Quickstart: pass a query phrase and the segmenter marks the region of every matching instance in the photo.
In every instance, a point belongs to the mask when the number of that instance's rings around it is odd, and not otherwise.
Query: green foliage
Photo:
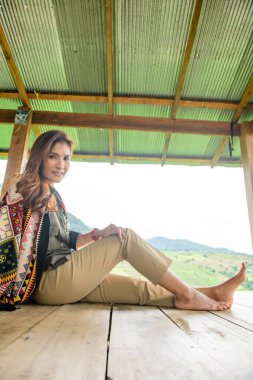
[[[241,267],[241,263],[244,261],[247,267],[247,276],[246,280],[239,288],[239,290],[253,290],[253,256],[240,254],[216,253],[205,254],[197,252],[182,253],[172,252],[172,253],[165,251],[164,254],[168,256],[173,260],[172,262],[171,269],[182,279],[190,285],[196,287],[210,286],[218,284],[226,280],[237,273]],[[114,269],[113,273],[126,274],[135,277],[141,277],[141,275],[137,272],[126,262],[122,262]]]
[[[223,252],[215,252],[215,249],[211,249],[210,252],[202,252],[186,251],[182,250],[178,251],[170,251],[166,250],[162,252],[172,259],[171,269],[182,279],[192,286],[199,287],[215,285],[224,281],[237,273],[240,268],[242,262],[245,262],[247,269],[247,277],[245,282],[240,286],[239,290],[253,290],[253,256],[237,253],[230,253],[226,250]],[[82,222],[82,221],[70,213],[68,213],[69,220],[72,230],[79,232],[87,232],[93,229]],[[127,262],[122,262],[112,271],[115,273],[129,275],[136,277],[142,277],[139,273],[132,268]],[[174,244],[173,248],[175,248],[175,243],[179,242],[163,238],[154,238],[158,239],[158,243],[166,244],[169,242]],[[186,244],[189,241],[182,241]],[[207,245],[203,247],[207,250]],[[199,246],[197,248],[204,248]]]

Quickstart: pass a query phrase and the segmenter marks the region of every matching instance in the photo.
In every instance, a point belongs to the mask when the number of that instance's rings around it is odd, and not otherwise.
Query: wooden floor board
[[[158,309],[154,308],[136,307],[115,307],[113,311],[108,366],[108,376],[113,379],[127,380],[132,379],[154,380],[177,379],[208,379],[212,380],[224,379],[232,379],[229,375],[223,368],[223,366],[213,360],[189,337]]]
[[[177,325],[198,347],[202,349],[218,364],[223,367],[226,372],[230,374],[230,379],[243,380],[253,380],[253,343],[253,333],[250,331],[226,320],[212,313],[204,312],[188,311],[174,310],[164,310],[165,312]]]
[[[232,308],[231,309],[224,312],[218,312],[220,311],[211,312],[214,314],[218,316],[243,327],[252,331],[253,333],[253,309],[245,306],[237,305],[239,304],[234,304]]]
[[[51,306],[29,305],[24,305],[18,309],[14,312],[4,312],[0,313],[0,327],[1,325],[0,334],[0,351],[23,334],[28,331],[36,324],[44,319],[58,308],[57,306]]]
[[[37,324],[30,330],[0,352],[0,380],[34,379],[38,380],[87,379],[104,379],[106,366],[107,344],[107,339],[109,324],[110,308],[105,306],[95,305],[78,304],[63,306]],[[17,361],[17,365],[13,364]]]
[[[253,380],[253,292],[237,292],[232,309],[225,312],[197,312],[172,309],[161,309],[154,307],[114,306],[112,314],[108,305],[78,304],[59,306],[22,305],[20,310],[0,313],[0,380],[90,380],[105,380],[107,360],[108,356],[108,379],[119,380],[175,380],[221,380]],[[107,341],[111,314],[112,316],[109,347]]]

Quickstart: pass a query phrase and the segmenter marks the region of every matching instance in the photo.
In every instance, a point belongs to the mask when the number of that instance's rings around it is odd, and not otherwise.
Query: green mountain
[[[189,240],[181,239],[171,239],[160,236],[146,239],[148,243],[152,245],[158,249],[162,251],[177,252],[188,252],[211,253],[230,253],[235,254],[240,253],[224,248],[218,248],[205,245],[194,242]],[[68,213],[70,225],[73,230],[79,232],[86,232],[91,231],[92,227],[85,225],[81,220],[77,218],[72,214]]]
[[[201,244],[187,240],[183,239],[171,239],[158,236],[160,237],[155,237],[148,239],[147,238],[148,243],[152,245],[158,249],[162,251],[179,252],[190,252],[211,253],[235,253],[233,254],[239,253],[225,248],[217,248]]]

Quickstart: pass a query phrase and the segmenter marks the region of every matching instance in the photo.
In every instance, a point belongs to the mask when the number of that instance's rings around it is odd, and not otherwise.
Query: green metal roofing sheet
[[[108,102],[87,102],[64,100],[41,100],[39,93],[97,95],[108,96],[108,86],[106,26],[106,0],[0,0],[0,19],[16,65],[27,92],[38,94],[38,99],[29,100],[34,111],[46,111],[106,115],[109,111]],[[175,98],[196,1],[191,0],[112,0],[112,34],[113,96],[170,99]],[[233,102],[239,103],[249,82],[253,72],[253,0],[204,0],[181,96],[182,100]],[[131,130],[113,130],[113,143],[110,139],[108,131],[102,128],[55,127],[40,125],[40,131],[63,128],[75,141],[75,151],[83,155],[76,159],[111,162],[110,144],[113,146],[116,162],[146,163],[161,162],[167,136],[162,132],[143,132]],[[166,164],[171,163],[171,159],[192,158],[194,165],[200,157],[210,161],[222,141],[222,136],[179,134],[176,130],[171,135]],[[172,106],[156,104],[135,104],[113,103],[113,115],[164,118],[172,118]],[[175,118],[182,119],[232,122],[235,110],[218,108],[186,107],[179,105]],[[0,49],[0,92],[18,92],[3,54]],[[218,163],[222,165],[240,165],[240,138],[234,137],[232,150],[225,146]],[[0,151],[4,152],[9,147],[13,125],[0,124]],[[22,105],[21,100],[0,97],[0,110],[15,109]],[[253,108],[245,108],[238,122],[253,121]],[[36,134],[32,128],[30,145],[35,140]],[[249,103],[253,104],[253,94]]]
[[[194,109],[185,107],[179,107],[177,113],[177,118],[180,119],[188,119],[203,120],[224,121],[231,121],[233,116],[234,112],[230,110],[219,109],[195,108]]]
[[[194,46],[191,56],[190,66],[187,71],[186,81],[184,87],[182,97],[203,99],[208,98],[211,94],[212,99],[240,100],[243,92],[252,73],[253,41],[252,27],[253,13],[253,5],[252,1],[231,1],[223,0],[209,1],[204,1]]]
[[[114,23],[115,27],[114,36],[115,71],[114,92],[117,94],[124,94],[154,96],[173,96],[176,87],[184,52],[188,30],[191,19],[194,2],[187,0],[176,1],[130,0],[123,1],[115,1]]]
[[[114,109],[115,116],[116,115],[130,115],[135,116],[156,117],[161,117],[161,118],[165,117],[165,118],[169,116],[170,112],[170,107],[168,106],[156,105],[126,104],[115,104]]]

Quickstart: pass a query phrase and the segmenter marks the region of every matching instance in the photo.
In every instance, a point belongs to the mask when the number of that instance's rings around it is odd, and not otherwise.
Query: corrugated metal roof
[[[19,107],[22,106],[22,102],[18,99],[6,99],[0,98],[0,109],[11,109],[15,110]]]
[[[231,121],[233,116],[234,112],[230,110],[215,109],[199,108],[195,108],[193,109],[184,107],[180,107],[178,108],[177,117],[180,119],[188,119],[203,120],[224,121]]]
[[[143,155],[147,154],[147,146],[150,148],[148,154],[152,156],[161,156],[162,152],[162,148],[164,144],[164,135],[160,133],[151,132],[127,131],[117,131],[116,148],[116,153],[119,155],[134,155],[137,151],[139,155]]]
[[[106,51],[105,9],[105,2],[101,0],[86,1],[80,0],[73,1],[65,0],[57,0],[53,2],[54,14],[63,61],[68,91],[94,94],[98,93],[103,94],[107,93]]]
[[[16,88],[15,84],[13,80],[8,67],[2,51],[0,48],[0,65],[1,69],[0,82],[0,88],[3,90],[7,89],[10,90],[15,90]]]
[[[248,121],[252,121],[253,119],[253,111],[246,111],[245,113],[244,111],[239,120],[239,124],[240,123]]]
[[[68,89],[67,84],[62,56],[61,47],[59,41],[54,13],[54,9],[52,1],[11,1],[1,1],[1,19],[14,59],[22,77],[25,86],[28,91],[42,90],[53,91],[64,91]]]
[[[170,106],[155,105],[127,104],[115,104],[114,109],[116,115],[130,115],[135,116],[156,117],[168,117],[170,113]]]
[[[1,124],[0,135],[0,145],[1,149],[5,151],[9,149],[12,135],[13,131],[13,126],[9,124]]]
[[[108,90],[106,27],[106,0],[0,0],[0,18],[15,62],[27,92],[38,94],[38,99],[30,100],[33,110],[44,111],[106,115],[109,111],[108,103],[95,101],[86,102],[67,100],[41,100],[39,93],[96,95],[107,96]],[[160,99],[175,98],[195,7],[196,0],[112,0],[113,96],[136,96],[145,98],[156,97]],[[227,102],[231,101],[239,103],[253,72],[253,2],[248,0],[204,0],[182,92],[180,99]],[[81,154],[77,159],[110,162],[114,160],[118,162],[160,163],[165,149],[168,144],[168,135],[162,132],[149,132],[113,130],[113,141],[106,130],[99,128],[81,128],[64,126],[54,127],[40,125],[40,131],[64,128],[76,142],[75,151]],[[184,157],[188,165],[192,157],[192,164],[204,164],[203,158],[209,163],[222,140],[222,136],[180,134],[175,130],[170,139],[166,164],[181,162]],[[171,119],[172,115],[172,105],[113,103],[113,116],[120,115]],[[235,111],[230,109],[178,106],[176,119],[232,122]],[[12,77],[4,56],[0,49],[0,91],[17,92],[17,87]],[[218,164],[239,165],[241,156],[239,138],[235,137],[233,146],[232,157],[228,145],[223,151]],[[6,150],[10,142],[12,127],[0,123],[0,152]],[[22,105],[21,100],[0,98],[0,109],[16,109]],[[238,122],[253,120],[253,109],[245,108]],[[32,129],[31,144],[37,136]],[[249,100],[253,104],[253,94]]]
[[[243,92],[252,73],[253,42],[252,39],[253,2],[249,1],[241,1],[213,0],[211,1],[204,1],[195,42],[183,92],[183,97],[191,98],[206,99],[210,98],[215,99],[240,100]]]
[[[115,88],[114,90],[116,94],[125,94],[155,96],[173,96],[176,86],[183,57],[189,25],[191,20],[194,2],[189,0],[175,1],[160,0],[162,1],[144,0],[135,1],[131,0],[115,1],[114,23],[115,27]]]

